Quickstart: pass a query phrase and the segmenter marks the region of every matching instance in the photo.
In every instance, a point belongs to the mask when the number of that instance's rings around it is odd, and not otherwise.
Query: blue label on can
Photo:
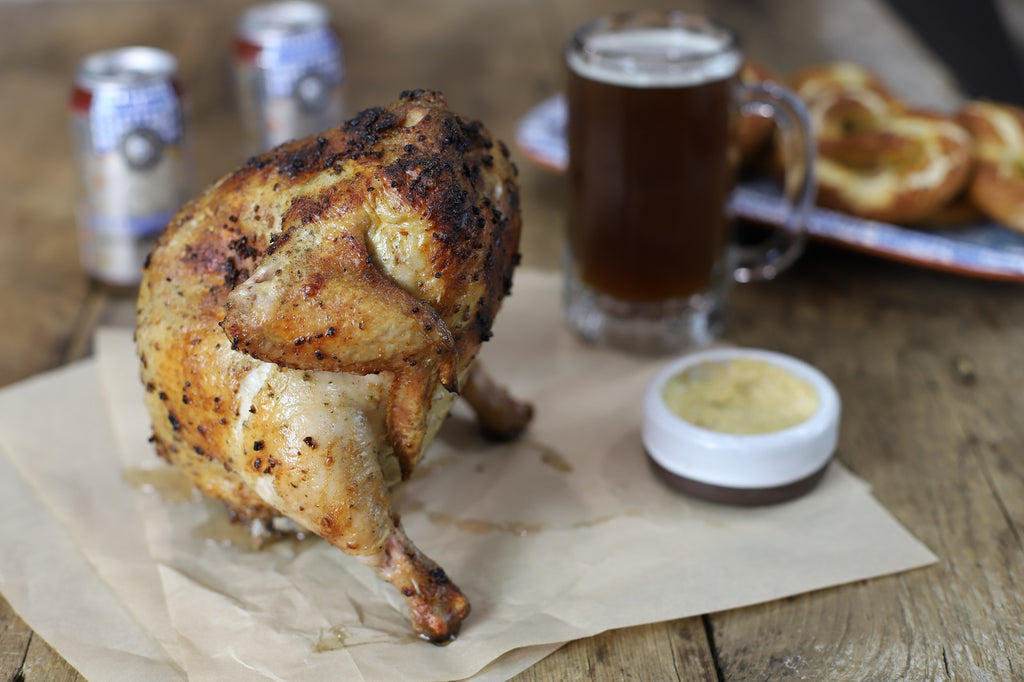
[[[143,215],[119,215],[115,216],[103,215],[93,213],[86,216],[86,220],[89,228],[98,234],[120,235],[140,237],[152,236],[161,232],[174,215],[174,210]]]
[[[259,57],[259,65],[264,71],[264,92],[268,98],[289,98],[293,96],[297,82],[310,73],[315,73],[331,88],[343,83],[344,71],[341,53],[337,39],[330,30],[324,30],[302,35],[291,39],[264,45]]]
[[[128,88],[97,88],[93,95],[93,102],[89,112],[92,146],[95,151],[101,153],[111,152],[119,148],[126,136],[134,131],[147,131],[151,142],[160,141],[164,144],[175,144],[180,142],[183,134],[182,113],[178,96],[170,83],[165,81]]]

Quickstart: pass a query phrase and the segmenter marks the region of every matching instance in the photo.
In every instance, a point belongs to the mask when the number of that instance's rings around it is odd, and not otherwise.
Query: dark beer
[[[734,101],[737,58],[728,54],[724,59],[693,72],[647,74],[627,73],[569,59],[568,92],[569,103],[570,195],[569,244],[576,272],[583,285],[596,292],[622,301],[644,303],[686,298],[707,290],[716,271],[720,271],[731,228],[725,211],[735,176],[734,128],[738,119]],[[688,47],[686,32],[668,36],[676,49]],[[655,49],[663,49],[667,35],[649,30]],[[630,50],[644,40],[643,31],[627,35]]]
[[[635,352],[660,354],[708,344],[722,332],[727,295],[733,283],[770,278],[792,263],[802,248],[806,214],[813,197],[812,148],[806,113],[796,97],[779,87],[758,87],[739,82],[738,74],[744,58],[731,31],[698,14],[679,11],[638,10],[598,18],[577,29],[566,43],[570,209],[564,295],[566,324],[586,342]],[[731,231],[729,208],[739,154],[735,134],[741,112],[772,116],[778,124],[777,133],[784,148],[801,151],[799,162],[786,167],[787,216],[763,243],[737,245]]]

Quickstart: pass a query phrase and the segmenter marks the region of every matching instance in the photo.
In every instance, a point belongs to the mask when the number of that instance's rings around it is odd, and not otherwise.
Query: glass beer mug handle
[[[774,83],[741,84],[737,87],[741,114],[773,118],[777,128],[778,147],[784,172],[783,191],[787,205],[787,212],[779,227],[760,244],[735,246],[734,277],[737,282],[746,282],[771,279],[794,262],[803,250],[806,239],[806,221],[815,196],[814,173],[814,144],[806,111],[801,101],[790,91]]]

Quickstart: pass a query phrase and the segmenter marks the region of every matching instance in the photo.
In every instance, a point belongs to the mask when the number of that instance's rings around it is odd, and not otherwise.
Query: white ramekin
[[[819,482],[834,454],[838,439],[840,399],[831,381],[817,369],[798,359],[772,351],[738,348],[716,348],[688,354],[666,365],[649,384],[644,397],[643,444],[656,473],[668,484],[688,494],[718,502],[745,505],[770,504],[792,499],[809,491]],[[810,418],[792,427],[766,434],[740,435],[712,431],[687,422],[672,411],[663,400],[663,387],[674,376],[692,366],[707,362],[721,362],[740,358],[756,359],[773,364],[810,383],[818,394],[818,409]]]

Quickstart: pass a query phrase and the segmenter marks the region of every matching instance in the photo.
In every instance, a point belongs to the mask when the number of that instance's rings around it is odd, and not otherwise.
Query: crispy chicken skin
[[[493,142],[483,125],[458,118],[439,93],[413,90],[388,107],[366,110],[341,127],[276,148],[223,178],[174,216],[147,262],[139,295],[136,340],[157,453],[186,472],[201,491],[223,501],[238,521],[265,521],[283,515],[368,565],[406,595],[415,629],[434,643],[450,640],[469,611],[469,602],[441,568],[411,544],[389,504],[389,487],[410,475],[446,415],[512,282],[521,226],[515,170],[504,145]],[[531,414],[499,390],[471,392],[492,423],[483,429],[509,435],[523,429]],[[502,405],[518,417],[508,420]]]

